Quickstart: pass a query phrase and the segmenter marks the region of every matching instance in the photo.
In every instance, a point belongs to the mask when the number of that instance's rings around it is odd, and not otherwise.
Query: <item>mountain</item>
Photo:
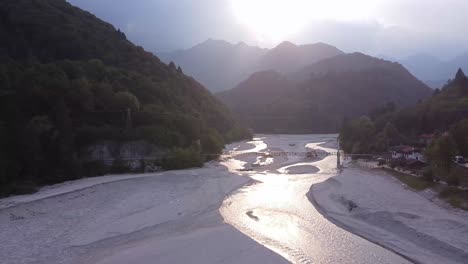
[[[220,40],[212,40],[210,39],[187,50],[183,50],[167,53],[160,53],[159,55],[163,61],[169,62],[173,61],[182,67],[184,72],[194,77],[212,91],[219,91],[229,89],[238,84],[240,80],[244,79],[257,70],[257,63],[261,56],[267,53],[267,50],[256,47],[249,46],[244,43],[233,44]]]
[[[436,90],[433,96],[415,106],[404,109],[395,118],[395,124],[408,134],[432,133],[437,130],[441,132],[449,130],[451,126],[468,117],[468,79],[462,69],[459,69],[454,78],[443,87],[440,91]],[[410,128],[406,126],[412,124]]]
[[[333,46],[321,43],[306,45],[298,45],[288,42],[283,42],[276,47],[270,50],[249,46],[243,43],[233,44],[220,40],[209,40],[187,50],[183,50],[167,53],[160,53],[159,56],[168,63],[172,61],[181,66],[184,71],[198,80],[213,92],[228,90],[240,83],[253,73],[258,71],[275,70],[281,73],[291,73],[300,69],[305,66],[325,58],[331,57],[344,53]]]
[[[303,45],[296,45],[290,42],[283,42],[268,52],[260,59],[259,68],[265,70],[274,70],[283,73],[292,73],[297,71],[306,66],[321,60],[343,54],[343,52],[336,48],[330,45],[322,43]]]
[[[378,59],[359,53],[339,55],[338,56],[323,60],[306,67],[297,73],[286,76],[279,73],[270,71],[256,73],[233,89],[217,95],[227,105],[248,125],[258,132],[267,133],[275,132],[282,133],[304,132],[325,133],[337,132],[344,117],[351,118],[365,114],[376,107],[388,103],[393,103],[399,106],[409,106],[431,95],[431,89],[418,80],[399,64]]]
[[[317,76],[318,75],[323,75],[332,72],[340,73],[348,71],[359,71],[379,68],[382,69],[401,69],[398,64],[394,63],[381,59],[376,58],[360,53],[353,53],[349,54],[343,54],[332,57],[322,60],[318,63],[312,64],[305,67],[297,72],[290,74],[290,78],[294,79],[303,80],[311,79],[311,75]]]
[[[361,118],[345,123],[340,133],[342,142],[342,147],[349,153],[366,153],[387,151],[388,144],[395,145],[404,144],[417,145],[421,144],[419,137],[424,134],[433,137],[444,135],[451,137],[457,147],[457,151],[464,156],[468,155],[468,142],[466,136],[468,133],[468,79],[462,69],[459,69],[453,79],[449,82],[440,90],[435,90],[432,96],[422,101],[415,105],[404,107],[390,107],[383,105],[377,108],[369,114],[369,118]],[[448,157],[449,161],[453,157]]]
[[[29,189],[25,187],[58,182],[103,173],[103,164],[89,159],[82,151],[101,142],[116,142],[117,146],[127,142],[142,141],[175,159],[167,158],[167,162],[155,160],[156,166],[177,167],[198,164],[202,161],[199,153],[220,153],[225,142],[238,139],[249,135],[237,123],[230,111],[207,90],[193,79],[184,75],[174,64],[166,65],[153,55],[128,41],[124,33],[91,14],[73,6],[63,0],[16,0],[18,1],[0,1],[0,196]],[[115,172],[133,169],[114,162]]]
[[[453,59],[444,61],[437,58],[433,56],[425,54],[418,54],[399,60],[399,62],[403,65],[412,73],[421,80],[422,80],[432,88],[441,88],[458,68],[468,69],[468,54],[463,54]]]

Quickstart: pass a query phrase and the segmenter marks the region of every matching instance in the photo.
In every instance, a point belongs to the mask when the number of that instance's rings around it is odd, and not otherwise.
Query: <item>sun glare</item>
[[[239,23],[243,24],[261,41],[274,42],[284,40],[300,31],[311,22],[328,20],[337,21],[343,21],[364,20],[369,19],[369,15],[379,0],[357,0],[353,1],[345,0],[266,0],[231,0],[233,11]]]

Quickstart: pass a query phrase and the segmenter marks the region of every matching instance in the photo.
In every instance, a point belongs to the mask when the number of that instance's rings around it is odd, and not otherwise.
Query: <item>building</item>
[[[424,162],[425,161],[422,149],[409,146],[402,145],[390,148],[391,154],[392,152],[392,159],[399,159],[416,160]]]

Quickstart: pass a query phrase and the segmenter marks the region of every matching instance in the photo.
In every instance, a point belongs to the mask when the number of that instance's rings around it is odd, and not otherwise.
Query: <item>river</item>
[[[0,259],[2,264],[33,263],[94,264],[159,263],[222,263],[226,264],[249,263],[391,263],[408,263],[402,257],[340,228],[330,222],[316,210],[307,196],[312,185],[337,175],[335,156],[320,155],[322,159],[305,158],[304,152],[314,149],[320,154],[335,151],[336,135],[270,135],[260,136],[253,141],[229,145],[220,162],[209,162],[202,168],[137,175],[113,175],[69,182],[43,188],[36,194],[0,199]],[[262,151],[272,151],[283,155],[257,155]],[[252,171],[241,170],[242,166],[247,168],[252,166]]]
[[[338,174],[336,167],[336,155],[331,155],[319,160],[307,159],[301,154],[312,149],[322,152],[336,152],[336,135],[275,135],[273,136],[260,136],[251,142],[255,147],[255,151],[267,151],[284,152],[284,155],[275,155],[279,161],[274,161],[262,167],[254,167],[255,171],[249,173],[256,183],[242,188],[226,198],[220,211],[226,221],[245,234],[294,263],[408,263],[405,259],[381,247],[369,242],[334,225],[321,215],[312,204],[307,195],[312,185],[323,181]],[[249,161],[246,154],[237,155],[241,161]]]

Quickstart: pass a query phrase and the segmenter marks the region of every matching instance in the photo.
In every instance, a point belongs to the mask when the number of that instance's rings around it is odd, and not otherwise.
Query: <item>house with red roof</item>
[[[394,159],[417,160],[420,161],[424,162],[425,161],[423,153],[423,149],[410,146],[402,145],[398,146],[397,146],[390,148],[393,160]]]

